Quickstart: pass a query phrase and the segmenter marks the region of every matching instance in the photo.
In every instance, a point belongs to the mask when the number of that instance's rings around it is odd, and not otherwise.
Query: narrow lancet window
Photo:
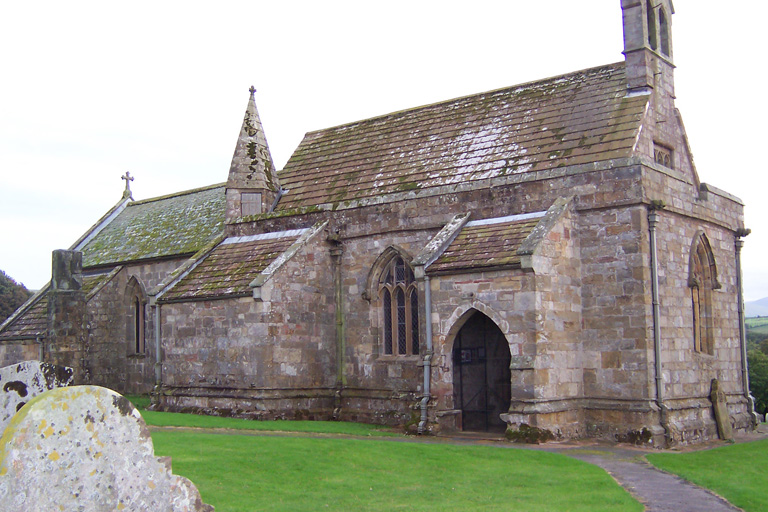
[[[136,278],[131,278],[126,290],[126,298],[125,307],[127,311],[126,320],[126,346],[128,355],[145,354],[145,333],[146,317],[145,313],[147,300],[146,295],[143,288]]]

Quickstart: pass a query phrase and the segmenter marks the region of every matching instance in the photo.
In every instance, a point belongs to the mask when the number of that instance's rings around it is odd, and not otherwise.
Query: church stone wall
[[[415,414],[414,407],[422,392],[421,358],[416,356],[381,356],[379,326],[380,307],[375,290],[366,290],[368,275],[378,256],[389,246],[395,246],[413,256],[458,212],[472,212],[472,219],[489,218],[548,209],[558,198],[575,194],[576,209],[585,211],[636,202],[642,198],[640,166],[586,168],[530,173],[537,178],[501,186],[468,190],[460,185],[452,192],[439,195],[414,194],[401,201],[298,216],[279,217],[229,226],[233,235],[246,235],[262,231],[275,231],[305,227],[323,217],[332,219],[330,229],[342,250],[342,285],[345,350],[344,367],[345,384],[341,396],[342,414],[345,418],[390,423],[402,423]],[[564,334],[580,306],[580,293],[571,293],[576,281],[571,272],[579,265],[569,259],[559,271],[567,273],[564,281],[548,277],[540,285],[549,292],[545,300],[551,305],[557,302],[559,309],[551,313],[546,325],[562,331],[550,345],[547,337],[542,339],[542,347],[552,348],[554,355],[547,355],[545,364],[551,366],[536,379],[532,365],[522,362],[512,379],[519,400],[532,400],[537,385],[553,398],[561,391],[570,399],[581,394],[582,376],[574,355],[565,355],[567,343],[581,343],[578,334]],[[536,318],[533,311],[519,312],[538,300],[533,291],[533,277],[504,274],[489,279],[489,293],[503,295],[497,302],[501,311],[510,316],[510,323],[519,325],[518,339],[521,361],[530,361],[536,350]],[[447,319],[477,284],[471,279],[448,284],[444,280],[437,292],[433,285],[433,308],[450,308],[441,314]],[[443,414],[447,426],[453,409],[451,379],[444,371],[435,370],[436,383],[431,392],[437,396],[435,408]],[[579,222],[571,228],[571,251],[579,252],[577,240],[582,228]],[[449,369],[451,353],[448,348],[436,366]],[[574,423],[558,412],[550,425]],[[425,319],[421,318],[421,354],[425,351]],[[598,317],[603,303],[592,307]],[[365,291],[371,294],[369,301],[361,297]],[[419,301],[422,308],[424,296],[422,290]],[[614,248],[614,258],[621,258]],[[595,234],[597,246],[602,243]],[[569,408],[560,404],[556,409]],[[526,282],[523,292],[521,280]]]
[[[717,378],[727,396],[730,413],[738,428],[746,428],[749,423],[742,383],[737,280],[735,264],[735,239],[732,231],[699,220],[686,218],[674,213],[661,211],[657,231],[657,240],[659,251],[659,279],[662,351],[662,369],[665,403],[670,410],[670,434],[676,442],[691,442],[718,437],[710,399],[711,380]],[[712,354],[695,350],[694,343],[692,292],[688,282],[690,254],[695,236],[702,231],[709,240],[715,260],[720,288],[712,291],[712,337],[714,345]]]
[[[159,397],[161,407],[171,410],[195,410],[216,414],[271,418],[296,418],[329,419],[333,410],[336,360],[334,298],[329,245],[316,239],[291,258],[261,289],[263,301],[248,297],[161,304],[163,351],[163,395]]]
[[[651,412],[650,398],[652,379],[652,347],[651,298],[649,262],[649,246],[646,223],[647,209],[644,205],[582,212],[578,222],[582,271],[583,351],[585,410],[587,434],[598,436],[624,434],[627,430],[641,429],[652,420],[646,415]]]
[[[537,416],[527,419],[530,425],[550,431],[559,436],[576,437],[583,435],[583,413],[580,400],[583,396],[582,303],[582,274],[580,258],[580,243],[576,226],[575,214],[570,208],[548,233],[535,253],[532,262],[535,275],[536,305],[537,322],[535,372],[536,397],[539,401],[534,408]],[[516,408],[513,400],[511,412]]]
[[[383,348],[382,307],[379,297],[378,282],[374,281],[368,291],[367,281],[376,260],[388,247],[395,247],[406,254],[406,260],[415,255],[427,242],[433,233],[422,230],[408,229],[406,219],[403,226],[392,226],[393,232],[384,232],[374,236],[354,236],[343,240],[342,275],[342,295],[344,299],[344,319],[346,348],[344,362],[345,388],[343,394],[342,410],[344,417],[356,420],[400,424],[410,421],[414,405],[422,392],[423,375],[419,355],[386,355]],[[433,220],[416,217],[414,223],[437,223]],[[426,350],[422,334],[420,354]],[[423,296],[419,307],[423,309]]]
[[[131,278],[135,277],[147,293],[156,286],[184,260],[172,260],[143,263],[123,267],[115,276],[88,301],[88,362],[89,382],[113,389],[121,393],[149,393],[154,385],[155,346],[154,333],[154,308],[150,307],[147,300],[145,307],[144,353],[136,354],[132,346],[133,341],[128,339],[128,313],[131,306],[130,298],[126,295]]]

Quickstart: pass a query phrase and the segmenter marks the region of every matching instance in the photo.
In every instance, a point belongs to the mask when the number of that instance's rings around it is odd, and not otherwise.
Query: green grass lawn
[[[400,436],[373,425],[341,422],[300,421],[260,421],[147,411],[148,397],[129,396],[149,425],[282,431],[309,433],[307,437],[263,437],[246,435],[168,430],[152,432],[156,455],[172,456],[174,473],[189,477],[199,489],[205,502],[214,505],[217,512],[258,511],[442,511],[446,510],[521,511],[642,511],[643,507],[600,468],[560,455],[528,450],[340,438],[311,437],[311,433],[331,433],[361,436]]]
[[[174,473],[186,476],[196,484],[205,502],[214,505],[217,512],[252,511],[453,511],[479,510],[488,511],[642,511],[643,507],[599,468],[561,455],[529,450],[372,440],[230,435],[177,431],[155,431],[152,435],[157,455],[172,455]]]
[[[748,512],[768,511],[768,440],[753,442],[726,446],[703,451],[684,453],[666,453],[650,454],[645,457],[655,466],[663,470],[676,474],[689,481],[712,490],[736,506]]]
[[[324,421],[252,420],[191,414],[148,411],[146,409],[150,402],[147,396],[130,395],[126,397],[138,408],[147,425],[204,428],[212,428],[242,430],[296,432],[306,433],[337,434],[360,436],[369,436],[390,437],[403,435],[381,426],[361,423]]]

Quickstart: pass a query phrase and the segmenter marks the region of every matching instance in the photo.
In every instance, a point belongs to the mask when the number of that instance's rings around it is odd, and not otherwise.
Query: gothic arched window
[[[695,351],[712,355],[714,354],[713,290],[717,290],[720,286],[717,280],[717,271],[714,257],[708,239],[704,233],[698,233],[694,239],[691,250],[689,269],[689,286],[691,290],[692,323],[693,331],[693,345]]]
[[[394,256],[383,269],[379,282],[379,294],[381,309],[383,354],[388,355],[419,355],[419,347],[418,290],[412,269],[401,256]]]
[[[126,346],[128,355],[141,354],[145,354],[145,349],[146,301],[146,294],[142,286],[136,278],[132,276],[126,290]]]

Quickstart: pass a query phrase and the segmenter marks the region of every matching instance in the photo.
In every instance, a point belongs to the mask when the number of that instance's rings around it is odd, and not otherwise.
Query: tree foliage
[[[765,414],[768,410],[768,334],[747,325],[748,364],[750,385],[750,391],[755,400],[755,408],[758,413]]]
[[[31,292],[22,284],[18,283],[8,276],[4,271],[0,270],[0,324],[7,318],[21,305],[31,296]]]
[[[753,350],[748,353],[748,361],[750,384],[750,391],[755,400],[755,408],[758,413],[765,414],[768,407],[768,355],[759,350]]]

